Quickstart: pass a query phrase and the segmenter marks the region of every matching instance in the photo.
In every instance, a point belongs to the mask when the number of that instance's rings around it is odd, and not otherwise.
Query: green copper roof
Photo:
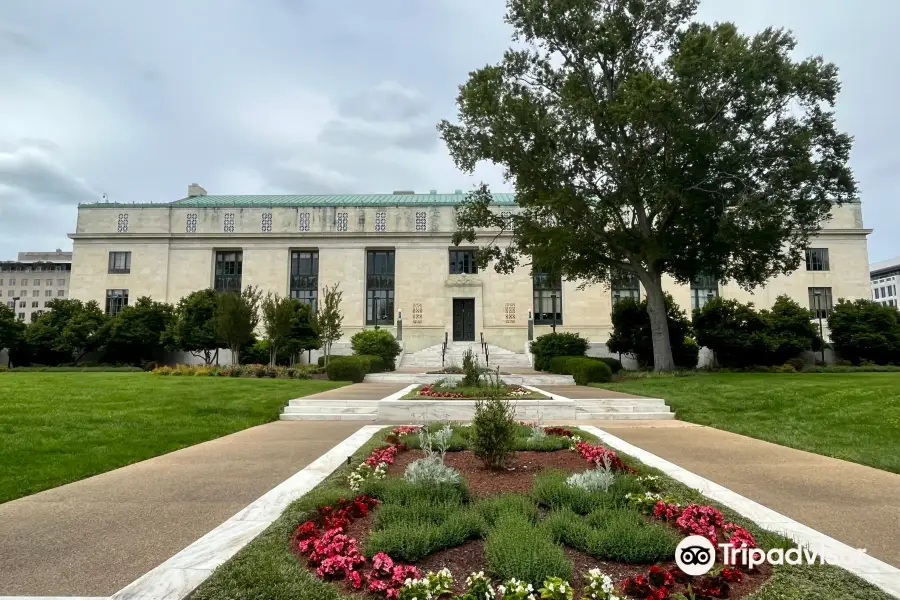
[[[442,206],[462,204],[467,194],[362,194],[360,195],[211,195],[190,197],[175,201],[171,205],[190,207],[228,207],[323,206],[357,206],[361,207],[372,206]],[[494,194],[495,204],[515,205],[514,194],[508,193]]]

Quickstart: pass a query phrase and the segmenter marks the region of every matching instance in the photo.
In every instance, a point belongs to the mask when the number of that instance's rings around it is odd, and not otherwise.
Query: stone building
[[[71,270],[72,252],[65,252],[57,248],[55,252],[19,252],[16,261],[0,261],[0,301],[16,311],[18,319],[29,323],[33,315],[45,311],[46,303],[53,299],[68,297]]]
[[[900,282],[900,257],[894,257],[894,258],[876,263],[870,265],[871,298],[875,301],[883,305],[897,307],[900,309],[900,294],[897,287]]]
[[[591,340],[593,348],[602,353],[611,328],[610,313],[614,299],[625,296],[643,297],[639,284],[626,282],[609,289],[597,284],[580,290],[578,281],[554,281],[523,266],[511,275],[497,274],[492,268],[476,272],[470,248],[451,246],[456,209],[466,196],[459,190],[452,194],[400,192],[369,195],[247,196],[210,195],[195,183],[185,198],[164,204],[80,204],[74,242],[72,297],[100,302],[111,314],[143,295],[173,303],[189,292],[208,287],[231,291],[249,285],[316,303],[324,285],[341,284],[344,340],[335,347],[339,353],[354,332],[377,325],[395,331],[401,322],[405,358],[448,340],[463,348],[466,341],[484,341],[500,351],[524,355],[531,318],[535,337],[552,329],[577,332]],[[713,296],[734,297],[766,308],[783,293],[826,314],[836,298],[869,298],[867,247],[859,203],[834,208],[833,217],[812,242],[805,265],[789,276],[779,277],[751,294],[734,285],[703,280],[682,287],[669,280],[663,284],[684,310],[700,306]],[[495,194],[497,212],[516,211],[513,194]]]

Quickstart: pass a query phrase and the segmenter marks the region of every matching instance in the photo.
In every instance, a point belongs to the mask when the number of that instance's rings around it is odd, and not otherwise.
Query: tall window
[[[130,273],[131,257],[131,252],[110,252],[108,262],[108,273],[114,274],[117,273]]]
[[[827,248],[808,248],[806,251],[806,267],[807,271],[829,271],[829,252]]]
[[[116,316],[122,309],[128,305],[128,290],[124,289],[108,289],[106,293],[106,314],[110,317]]]
[[[367,254],[366,266],[367,270],[366,287],[366,325],[393,324],[394,318],[395,251],[391,250],[369,250]]]
[[[832,291],[832,287],[810,287],[808,289],[810,310],[814,312],[815,318],[827,318],[831,312],[833,307]]]
[[[562,286],[561,277],[551,277],[549,273],[539,272],[533,274],[534,324],[551,324],[562,325]]]
[[[636,301],[640,301],[640,286],[637,277],[632,273],[623,273],[613,279],[612,286],[612,302],[614,306],[622,298],[631,298]]]
[[[461,273],[473,274],[477,273],[477,267],[475,263],[475,254],[473,250],[449,250],[449,274],[463,274]]]
[[[715,278],[708,276],[696,276],[691,283],[691,295],[692,309],[701,308],[710,300],[718,296],[718,284]]]
[[[291,266],[290,291],[291,297],[296,298],[310,305],[312,311],[316,312],[316,307],[318,283],[317,279],[318,273],[318,251],[291,251]]]
[[[215,257],[215,272],[214,289],[217,291],[235,291],[240,292],[242,285],[242,251],[217,251]]]

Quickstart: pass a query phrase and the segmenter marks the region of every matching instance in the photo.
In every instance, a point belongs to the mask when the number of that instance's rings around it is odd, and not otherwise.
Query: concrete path
[[[678,422],[620,422],[596,421],[578,423],[594,425],[630,443],[734,491],[810,527],[856,548],[866,548],[869,554],[896,567],[900,567],[900,475],[789,448],[712,428]]]
[[[0,595],[77,596],[109,596],[201,537],[256,499],[298,471],[358,429],[359,423],[321,422],[273,422],[0,505]]]
[[[365,382],[350,385],[328,391],[305,396],[298,400],[309,399],[323,400],[327,399],[344,400],[379,400],[399,391],[409,385],[404,383],[384,382]]]
[[[568,398],[573,399],[591,399],[644,398],[644,396],[640,396],[593,387],[572,385],[552,385],[550,386],[539,386],[542,390]]]

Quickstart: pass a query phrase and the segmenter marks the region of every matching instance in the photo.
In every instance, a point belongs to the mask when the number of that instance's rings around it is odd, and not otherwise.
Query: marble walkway
[[[243,431],[0,505],[0,596],[110,596],[196,541],[360,429],[359,422],[296,422],[278,421]]]

